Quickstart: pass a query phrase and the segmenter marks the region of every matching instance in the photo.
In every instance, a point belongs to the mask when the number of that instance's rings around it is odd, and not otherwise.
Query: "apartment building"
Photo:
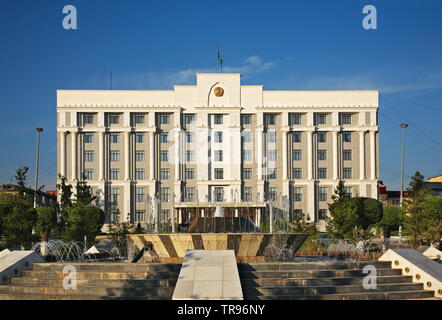
[[[230,73],[197,73],[195,85],[177,85],[171,90],[57,90],[58,172],[74,184],[83,174],[98,196],[97,204],[105,210],[107,222],[118,221],[142,222],[151,218],[154,206],[160,204],[161,220],[174,216],[176,224],[185,222],[191,214],[206,216],[213,215],[216,205],[222,206],[226,216],[248,216],[259,225],[261,215],[269,205],[292,216],[302,214],[321,225],[328,214],[327,205],[339,180],[344,180],[347,194],[378,198],[379,158],[378,91],[370,90],[303,91],[267,91],[260,85],[241,85],[241,75]]]

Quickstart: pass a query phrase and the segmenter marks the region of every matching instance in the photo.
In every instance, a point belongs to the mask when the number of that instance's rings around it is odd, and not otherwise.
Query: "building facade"
[[[196,85],[177,85],[171,90],[124,91],[114,90],[57,90],[58,172],[74,184],[83,174],[98,195],[97,204],[105,210],[107,221],[129,221],[133,223],[145,221],[152,212],[153,203],[160,203],[161,218],[170,218],[173,214],[176,223],[182,223],[192,214],[207,216],[213,214],[215,204],[222,206],[227,216],[247,215],[259,225],[261,215],[269,204],[291,215],[301,214],[321,224],[327,215],[327,204],[339,180],[344,180],[347,194],[378,198],[379,159],[378,110],[378,91],[368,90],[310,91],[266,91],[259,85],[241,85],[240,74],[216,73],[196,74]]]

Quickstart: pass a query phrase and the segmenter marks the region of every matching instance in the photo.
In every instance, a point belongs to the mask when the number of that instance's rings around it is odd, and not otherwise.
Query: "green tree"
[[[61,183],[57,184],[57,188],[60,192],[60,209],[62,212],[67,211],[68,208],[72,207],[72,200],[71,202],[72,194],[72,185],[66,183],[67,179],[66,177],[60,174],[58,175],[60,182]]]
[[[17,185],[18,185],[18,191],[23,195],[27,188],[26,187],[27,173],[29,169],[27,166],[20,168],[17,169],[15,177]]]
[[[55,229],[57,225],[57,219],[56,212],[55,208],[51,207],[39,207],[36,209],[38,218],[37,219],[35,231],[40,235],[41,241],[47,241],[48,237]]]
[[[100,232],[105,220],[105,216],[104,211],[96,207],[90,206],[83,206],[77,205],[69,209],[68,208],[67,224],[65,234],[64,236],[66,240],[73,241],[84,241],[84,238],[86,235],[88,243],[93,243],[95,240],[95,238]]]
[[[345,198],[344,182],[343,180],[339,180],[338,184],[334,191],[334,193],[331,197],[331,200],[334,202],[339,201],[337,200]]]
[[[8,247],[20,247],[23,249],[30,246],[34,238],[32,232],[36,222],[37,218],[36,210],[34,209],[29,201],[22,197],[17,196],[10,199],[11,202],[9,206],[10,210],[4,218],[4,228],[6,236],[6,240]]]
[[[402,225],[404,217],[402,209],[398,207],[394,206],[384,206],[383,211],[383,216],[381,220],[379,221],[378,225],[383,231],[384,237],[390,237],[392,231],[397,229]]]
[[[75,200],[75,205],[86,206],[90,205],[94,201],[95,201],[97,197],[93,195],[93,193],[91,187],[87,184],[86,180],[86,176],[83,174],[80,180],[77,182]]]

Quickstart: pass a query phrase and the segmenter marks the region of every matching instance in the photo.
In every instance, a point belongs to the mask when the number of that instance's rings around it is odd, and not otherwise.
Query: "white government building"
[[[195,85],[177,85],[171,90],[57,90],[58,172],[74,185],[83,174],[98,196],[97,204],[105,210],[107,222],[117,221],[144,222],[151,218],[153,198],[159,199],[162,219],[170,218],[173,212],[176,224],[184,222],[192,215],[212,216],[216,204],[223,206],[226,216],[248,216],[259,225],[263,212],[270,202],[275,209],[293,216],[301,213],[323,228],[329,200],[339,180],[344,180],[347,194],[378,198],[379,160],[378,90],[290,91],[266,90],[260,85],[241,85],[241,75],[234,73],[197,73]]]

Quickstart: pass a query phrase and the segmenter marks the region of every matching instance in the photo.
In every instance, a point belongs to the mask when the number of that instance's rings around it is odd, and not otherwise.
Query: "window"
[[[94,151],[85,151],[84,160],[86,162],[93,162],[94,160]]]
[[[194,202],[195,200],[195,188],[193,187],[186,187],[185,190],[185,201],[188,202]]]
[[[267,114],[265,115],[266,119],[266,124],[269,125],[275,125],[276,123],[276,114]]]
[[[275,168],[268,168],[268,173],[267,175],[268,179],[277,179],[277,169]]]
[[[111,213],[111,222],[119,222],[120,218],[120,214],[119,210],[113,210]]]
[[[168,168],[161,168],[160,171],[160,180],[169,180],[170,178],[170,169]]]
[[[145,178],[145,172],[144,168],[137,168],[135,173],[136,177],[136,180],[144,180]]]
[[[193,124],[194,122],[195,118],[194,114],[185,114],[185,124]]]
[[[318,150],[318,160],[326,160],[326,150]]]
[[[293,173],[292,171],[293,177],[291,178],[296,179],[302,179],[302,169],[300,168],[293,168]]]
[[[223,160],[223,151],[221,150],[215,150],[215,161],[220,162],[224,161]]]
[[[352,196],[352,187],[344,187],[344,197],[347,198],[351,198]]]
[[[295,209],[293,210],[294,214],[294,217],[295,219],[299,219],[303,218],[303,210],[301,209]]]
[[[120,178],[120,170],[115,168],[111,168],[110,171],[110,179],[113,180],[119,180]]]
[[[215,143],[222,143],[223,141],[223,132],[220,132],[218,131],[214,133]]]
[[[145,196],[145,192],[144,188],[140,187],[137,187],[136,190],[136,202],[139,203],[143,203],[144,201]]]
[[[214,172],[215,179],[223,179],[223,169],[221,168],[216,168],[215,167]]]
[[[169,133],[167,132],[161,132],[160,135],[160,142],[163,143],[167,143],[171,142],[169,140]]]
[[[169,124],[170,122],[170,115],[168,114],[160,114],[159,119],[160,117],[160,124]]]
[[[246,180],[252,179],[252,169],[250,168],[244,168],[243,171],[243,179]]]
[[[328,210],[326,209],[319,209],[318,214],[319,212],[319,220],[325,220],[327,218],[327,214]]]
[[[242,115],[241,116],[241,124],[243,125],[247,125],[251,124],[252,120],[252,115],[248,114],[244,114]]]
[[[344,168],[343,171],[343,178],[346,179],[352,179],[352,168]]]
[[[343,152],[343,160],[352,160],[352,150],[346,149],[344,149]]]
[[[113,113],[109,114],[109,120],[110,124],[118,124],[119,122],[120,115],[116,113]]]
[[[327,168],[318,168],[318,179],[326,179],[327,177]]]
[[[111,201],[111,206],[117,206],[119,202],[119,188],[111,188],[111,195],[110,203]]]
[[[194,132],[186,132],[186,142],[189,143],[193,143],[194,141]]]
[[[87,114],[84,114],[84,124],[93,124],[94,120],[94,114],[89,113],[85,113]]]
[[[160,153],[160,161],[164,162],[169,161],[169,154],[168,150],[161,150]]]
[[[135,116],[135,124],[143,124],[145,121],[145,115],[142,113],[136,113]]]
[[[186,168],[185,172],[185,176],[187,180],[190,180],[195,179],[195,169],[190,168]]]
[[[295,143],[300,143],[301,141],[301,132],[293,132],[292,137],[292,142]]]
[[[221,114],[215,114],[214,117],[214,123],[215,125],[219,125],[223,124],[223,115]]]
[[[84,175],[86,180],[93,180],[94,178],[94,169],[85,169],[84,171]]]
[[[87,132],[85,133],[84,134],[84,143],[93,143],[94,141],[94,133],[92,132]]]
[[[317,135],[317,142],[320,143],[325,143],[327,139],[326,139],[327,137],[326,132],[318,132]]]
[[[351,142],[351,132],[343,132],[342,135],[343,142]]]
[[[160,190],[160,200],[163,202],[169,202],[170,200],[170,188],[168,187],[161,187]]]
[[[111,132],[110,135],[110,142],[113,143],[119,143],[120,141],[120,133],[118,132]]]
[[[275,187],[270,187],[269,190],[269,195],[268,193],[269,199],[269,201],[273,201],[273,202],[277,201],[277,188]]]
[[[145,154],[144,150],[137,150],[135,153],[136,162],[141,162],[145,161]]]
[[[136,214],[135,219],[136,222],[143,222],[145,220],[144,215],[145,217],[145,210],[136,210]]]
[[[321,125],[326,124],[326,114],[315,114],[315,125]]]
[[[252,140],[252,135],[250,131],[243,131],[242,134],[242,142],[245,143],[250,143]]]
[[[164,221],[168,220],[170,216],[170,210],[166,209],[162,209],[160,212],[161,215],[160,219],[162,219]]]
[[[275,143],[276,141],[276,132],[274,131],[271,131],[267,132],[267,141],[270,143]]]
[[[135,137],[136,143],[144,143],[144,136],[145,136],[144,132],[137,132],[136,134],[135,132]]]
[[[116,150],[112,150],[111,152],[110,150],[110,161],[113,162],[119,162],[120,160],[120,151]]]
[[[352,118],[351,114],[343,114],[345,113],[341,114],[341,125],[350,125],[352,122]]]
[[[293,201],[296,202],[301,202],[302,200],[302,188],[300,187],[294,187],[293,190]]]
[[[268,160],[271,161],[276,161],[277,159],[277,150],[268,150]]]
[[[187,150],[186,153],[186,161],[189,162],[194,162],[195,160],[195,158],[194,151],[190,150]]]
[[[294,161],[298,161],[302,160],[302,150],[298,149],[294,149],[296,150],[293,150],[293,159]]]
[[[327,187],[319,187],[318,191],[318,195],[319,201],[326,202],[327,200]]]
[[[244,190],[244,199],[242,199],[246,202],[249,202],[253,201],[252,198],[252,187],[245,187]]]
[[[144,222],[145,220],[144,215],[145,217],[145,210],[136,210],[134,220],[135,218],[135,222]]]
[[[290,117],[290,125],[300,125],[301,123],[301,114],[291,114]]]
[[[248,162],[252,161],[252,151],[250,150],[242,150],[242,153],[243,161],[247,161]]]
[[[222,187],[215,187],[214,190],[214,201],[221,202],[224,200],[224,188]]]

